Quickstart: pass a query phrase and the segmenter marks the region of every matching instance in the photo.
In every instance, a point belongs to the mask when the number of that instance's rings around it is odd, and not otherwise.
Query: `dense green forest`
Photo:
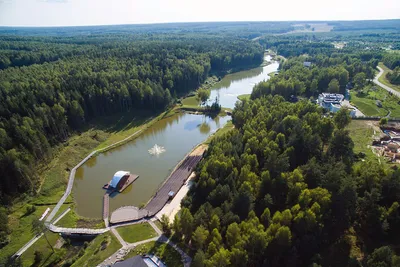
[[[332,118],[322,116],[322,109],[307,101],[292,103],[286,102],[281,96],[268,96],[238,103],[233,114],[234,130],[212,142],[205,158],[198,168],[198,181],[184,202],[185,207],[178,222],[180,227],[173,225],[174,229],[197,250],[192,266],[360,266],[361,262],[366,266],[398,266],[399,259],[389,247],[374,249],[389,243],[398,243],[400,220],[399,214],[400,171],[386,170],[380,165],[369,162],[355,164],[356,156],[353,152],[353,143],[345,127],[351,120],[344,109]],[[366,255],[363,259],[354,258],[351,249],[356,245],[350,241],[356,234],[363,237],[364,244],[359,244]]]
[[[162,110],[172,102],[174,98],[197,88],[211,73],[221,75],[233,69],[246,68],[260,64],[263,59],[263,48],[258,43],[236,38],[209,36],[194,36],[176,38],[155,38],[137,37],[135,41],[131,41],[129,36],[99,36],[68,38],[38,37],[5,37],[0,43],[1,52],[0,91],[0,177],[0,202],[9,203],[14,195],[34,190],[37,179],[34,164],[51,158],[53,146],[66,140],[72,131],[80,129],[87,121],[100,116],[138,109]]]
[[[263,95],[278,94],[283,96],[288,100],[292,95],[312,97],[316,97],[319,93],[328,91],[334,93],[344,93],[347,84],[351,82],[355,88],[362,88],[366,83],[366,79],[372,79],[375,74],[375,69],[381,57],[380,53],[369,53],[363,52],[361,53],[333,53],[328,56],[321,53],[305,56],[293,57],[285,61],[281,66],[280,75],[273,77],[267,81],[257,84],[254,88],[252,94],[252,98],[256,98]],[[311,62],[311,67],[304,66],[304,61]]]

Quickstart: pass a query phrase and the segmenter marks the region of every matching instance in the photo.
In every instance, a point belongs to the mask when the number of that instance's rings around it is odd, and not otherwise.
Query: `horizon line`
[[[230,20],[224,21],[191,21],[193,22],[188,21],[164,22],[152,22],[130,23],[103,24],[97,24],[75,25],[39,25],[41,26],[35,25],[0,25],[0,28],[47,28],[78,27],[90,27],[113,26],[148,25],[155,25],[178,24],[185,24],[208,23],[236,23],[240,22],[245,23],[255,23],[260,22],[258,23],[269,22],[293,22],[291,23],[300,22],[305,22],[303,23],[309,22],[313,23],[320,22],[349,22],[372,21],[383,21],[396,20],[400,20],[400,16],[399,18],[387,18],[379,19],[381,18],[373,19],[364,19],[332,20],[268,20],[264,21],[260,20],[243,20],[233,21],[235,20],[229,21]]]

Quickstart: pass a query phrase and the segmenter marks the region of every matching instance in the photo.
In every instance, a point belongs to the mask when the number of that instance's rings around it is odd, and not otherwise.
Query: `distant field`
[[[333,30],[334,26],[330,25],[327,23],[301,23],[292,25],[293,26],[295,30],[285,33],[283,34],[302,33],[323,32],[329,32]]]

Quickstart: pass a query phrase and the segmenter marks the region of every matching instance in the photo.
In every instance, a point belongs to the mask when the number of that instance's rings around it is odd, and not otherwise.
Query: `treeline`
[[[175,238],[182,239],[195,251],[192,266],[330,266],[397,266],[399,259],[390,247],[378,248],[384,244],[395,244],[399,238],[400,216],[399,210],[400,190],[400,171],[387,170],[376,163],[368,162],[355,164],[354,145],[346,128],[351,118],[344,109],[333,118],[323,117],[321,108],[307,101],[302,101],[295,104],[287,102],[280,96],[269,96],[251,101],[238,102],[233,112],[234,130],[213,140],[204,159],[198,166],[196,182],[183,203],[184,207],[180,217],[176,217],[172,225],[175,232]],[[358,246],[362,251],[363,257],[353,249]]]
[[[35,187],[36,177],[35,164],[51,157],[51,147],[66,140],[72,131],[79,129],[84,123],[93,118],[118,112],[124,112],[134,109],[163,109],[172,102],[174,98],[198,87],[211,72],[222,74],[234,67],[247,67],[263,62],[263,49],[259,44],[245,40],[213,37],[197,39],[183,37],[175,41],[145,40],[133,41],[115,39],[105,41],[103,37],[86,47],[83,55],[75,54],[76,45],[62,47],[74,54],[55,61],[23,67],[9,67],[0,72],[0,202],[9,203],[15,195],[29,191]],[[47,44],[43,44],[41,51],[45,52]],[[78,37],[77,42],[81,42],[82,37]],[[27,42],[25,50],[31,44]]]
[[[353,83],[354,87],[361,88],[365,85],[367,79],[372,79],[375,74],[375,68],[379,61],[373,54],[333,54],[329,57],[322,54],[314,56],[306,56],[294,57],[287,60],[281,65],[279,75],[273,77],[267,81],[261,82],[254,87],[251,98],[257,98],[263,95],[278,94],[283,96],[288,100],[292,95],[299,96],[316,97],[320,92],[344,93],[346,86],[349,82]],[[304,66],[304,62],[310,62],[311,66]]]
[[[384,65],[385,65],[389,68],[393,70],[394,69],[397,67],[400,67],[400,54],[396,53],[386,53],[383,57],[382,62],[383,60]]]
[[[400,85],[400,66],[396,67],[392,72],[388,72],[386,75],[386,77],[389,81],[390,83],[398,85],[399,83]]]

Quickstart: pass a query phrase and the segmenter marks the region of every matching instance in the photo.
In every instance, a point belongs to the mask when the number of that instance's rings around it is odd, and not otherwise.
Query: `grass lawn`
[[[138,246],[129,253],[128,254],[125,258],[125,259],[136,256],[137,255],[149,254],[153,254],[160,258],[168,267],[179,267],[183,266],[182,259],[179,253],[175,250],[169,245],[167,244],[154,241],[153,241]]]
[[[372,144],[374,133],[374,126],[375,128],[375,135],[379,135],[378,129],[380,128],[376,125],[380,122],[375,121],[357,120],[352,120],[347,128],[354,143],[354,153],[364,152],[366,154],[366,158],[371,159],[377,159],[377,157],[368,146]]]
[[[99,219],[92,219],[81,217],[77,214],[76,213],[73,207],[71,207],[71,209],[61,220],[56,223],[56,225],[60,227],[73,228],[77,227],[82,228],[91,228],[98,229],[103,228],[105,227],[104,222],[103,220]]]
[[[390,87],[395,90],[400,91],[400,85],[395,85],[391,83],[387,80],[386,75],[387,73],[393,71],[388,68],[381,62],[377,65],[380,67],[384,70],[384,72],[379,79],[379,83],[380,82]]]
[[[182,104],[183,106],[181,107],[189,107],[198,108],[200,103],[196,98],[196,96],[192,96],[182,99]]]
[[[105,234],[97,236],[88,246],[81,257],[74,262],[73,267],[83,267],[85,266],[90,267],[95,266],[99,264],[118,250],[122,247],[116,238],[110,233],[105,233]]]
[[[373,87],[366,88],[361,92],[358,93],[354,91],[350,91],[351,99],[351,103],[353,104],[362,112],[367,116],[387,116],[390,110],[390,117],[400,117],[400,107],[399,103],[400,99],[395,96],[391,95],[385,90],[377,86]],[[378,107],[376,103],[378,99],[382,103],[382,107]],[[376,90],[370,89],[372,88],[376,88]]]
[[[154,230],[149,223],[141,223],[139,224],[135,224],[127,226],[119,227],[117,229],[118,232],[121,236],[126,242],[133,243],[144,240],[152,238],[157,236],[157,234]]]
[[[42,253],[43,257],[42,264],[51,262],[51,258],[54,253],[52,251],[44,236],[42,236],[38,241],[25,252],[23,254],[21,257],[23,265],[24,266],[30,266],[34,263],[35,251]],[[52,246],[56,245],[57,240],[61,238],[58,234],[47,231],[46,234],[47,238]]]
[[[250,98],[250,94],[242,94],[244,95],[239,95],[237,98],[242,101],[245,100],[249,100]]]

